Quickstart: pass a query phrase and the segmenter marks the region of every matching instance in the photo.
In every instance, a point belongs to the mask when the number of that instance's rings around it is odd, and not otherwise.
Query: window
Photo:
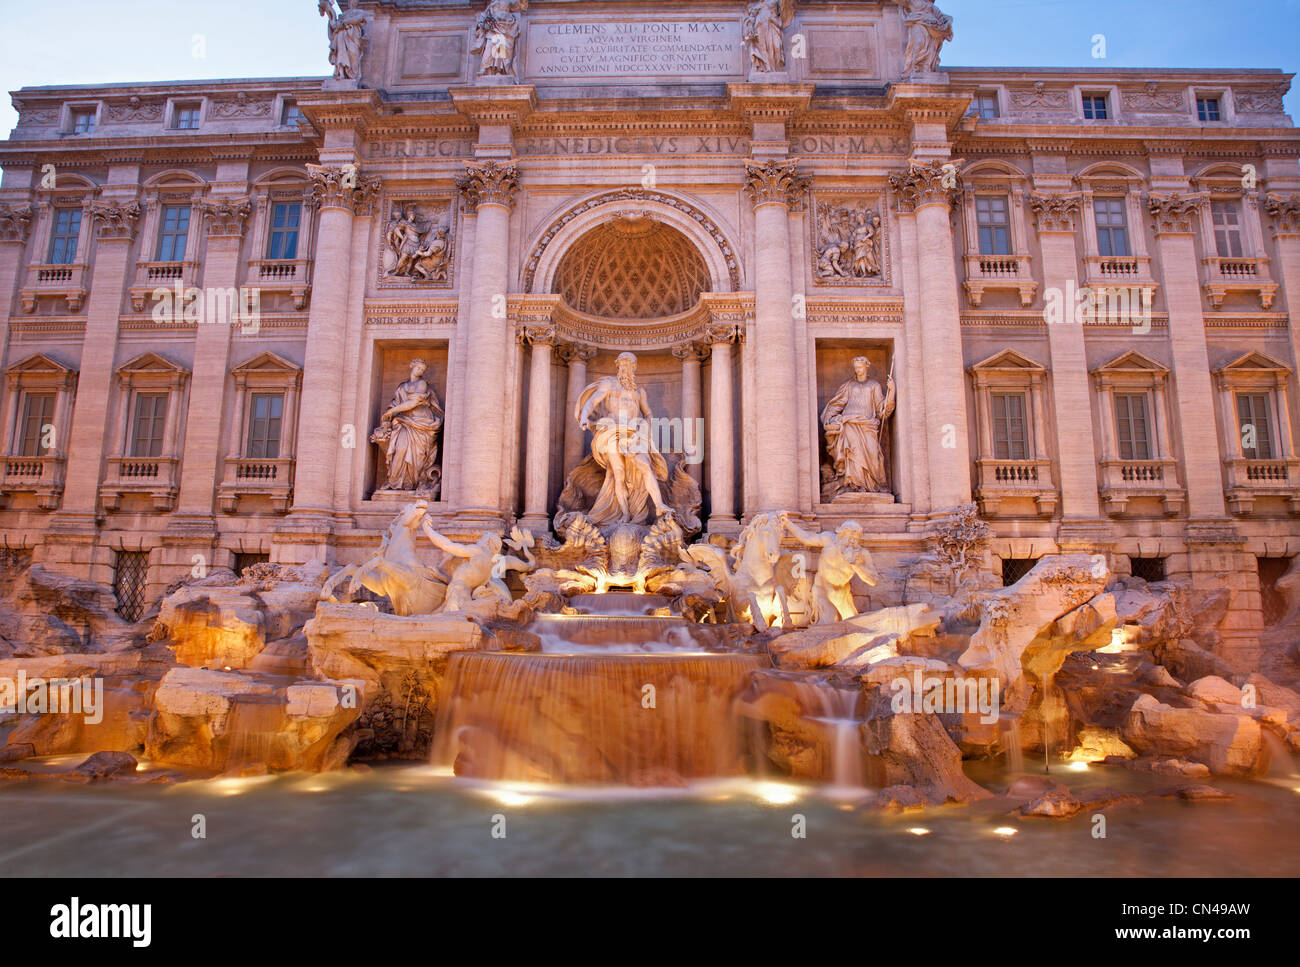
[[[267,258],[273,260],[291,260],[297,258],[298,239],[302,206],[297,203],[276,203],[272,211],[271,232]]]
[[[980,253],[984,255],[1011,255],[1009,223],[1009,204],[1006,196],[976,196],[976,216],[979,234]]]
[[[1274,460],[1274,452],[1267,394],[1239,393],[1237,397],[1238,427],[1241,436],[1243,456],[1247,459],[1260,460]]]
[[[1114,401],[1119,458],[1126,461],[1151,459],[1151,450],[1149,441],[1147,411],[1147,398],[1145,394],[1115,394]]]
[[[985,120],[999,119],[1000,115],[998,96],[995,92],[983,92],[976,95],[973,106],[978,117]]]
[[[195,130],[199,128],[200,107],[199,103],[177,104],[175,110],[173,128],[181,130]]]
[[[282,126],[287,126],[296,127],[299,120],[304,116],[294,100],[286,100],[284,103],[281,122]]]
[[[1201,122],[1216,122],[1221,120],[1220,102],[1218,97],[1197,97],[1197,109],[1198,117]]]
[[[1094,206],[1099,254],[1104,257],[1128,257],[1130,252],[1125,210],[1126,198],[1097,198],[1094,202]]]
[[[1166,557],[1130,557],[1131,576],[1150,582],[1159,582],[1166,580]]]
[[[261,459],[278,459],[280,450],[281,428],[284,397],[279,394],[259,394],[251,395],[250,406],[250,418],[247,442],[247,457]]]
[[[1004,587],[1009,587],[1015,584],[1029,573],[1038,562],[1037,558],[1003,558],[1002,563],[1002,583]]]
[[[71,264],[76,256],[82,217],[81,208],[55,208],[49,260],[51,264]]]
[[[1022,394],[996,393],[991,396],[992,405],[995,458],[1001,460],[1029,460],[1029,450],[1026,417],[1026,397]]]
[[[181,205],[168,205],[163,208],[162,222],[159,234],[158,254],[157,261],[183,261],[185,257],[191,210],[189,206]]]
[[[95,112],[92,110],[77,110],[72,113],[72,133],[79,134],[92,133],[95,125]]]
[[[1235,202],[1216,201],[1211,203],[1211,211],[1218,254],[1220,258],[1241,258],[1243,254],[1242,233],[1239,207]]]
[[[55,393],[29,393],[25,396],[19,442],[18,455],[26,457],[39,456],[43,450],[48,449],[45,439],[46,427],[53,426],[56,398]]]
[[[132,457],[158,457],[162,454],[169,393],[141,393],[136,395],[134,419],[132,424],[131,445],[130,453]]]
[[[1084,118],[1091,120],[1105,120],[1109,118],[1107,94],[1085,94],[1082,98]]]
[[[269,564],[269,554],[263,553],[250,553],[236,552],[234,556],[234,572],[238,575],[242,576],[245,570],[259,564]]]
[[[148,568],[148,552],[139,552],[117,551],[114,578],[114,592],[118,603],[117,614],[129,623],[138,620],[143,611]]]

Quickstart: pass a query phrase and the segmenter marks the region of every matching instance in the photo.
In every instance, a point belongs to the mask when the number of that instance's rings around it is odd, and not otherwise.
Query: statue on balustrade
[[[896,388],[892,373],[887,378],[886,389],[870,377],[871,363],[865,356],[853,359],[854,378],[843,384],[822,412],[821,418],[831,463],[823,469],[823,500],[850,499],[856,494],[891,494],[882,439],[884,428],[895,409]]]
[[[509,75],[513,73],[516,48],[521,29],[521,18],[517,15],[528,9],[528,0],[489,0],[486,9],[479,14],[476,22],[475,43],[470,53],[481,54],[479,75]]]
[[[749,43],[753,70],[763,73],[782,72],[786,67],[783,32],[793,21],[793,0],[756,0],[748,5],[744,21],[744,39]]]
[[[388,408],[383,412],[380,425],[371,436],[371,442],[384,447],[387,470],[387,482],[380,492],[416,492],[436,498],[440,487],[439,449],[438,441],[443,422],[443,408],[436,393],[426,380],[427,362],[418,357],[410,362],[410,378],[398,386]]]
[[[953,18],[940,12],[933,0],[898,0],[903,9],[908,41],[904,59],[904,77],[938,71],[941,50],[944,43],[954,40]]]
[[[330,44],[330,63],[335,66],[334,79],[339,80],[360,80],[366,22],[370,16],[357,8],[354,0],[349,0],[347,10],[336,9],[334,0],[318,0],[318,12],[327,18],[327,25]]]

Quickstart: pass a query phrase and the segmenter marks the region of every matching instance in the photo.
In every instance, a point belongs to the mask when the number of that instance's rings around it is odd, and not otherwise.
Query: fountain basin
[[[694,623],[680,617],[625,616],[603,614],[557,615],[537,615],[525,630],[541,638],[541,651],[552,654],[599,653],[637,653],[706,652],[744,649],[747,626]]]
[[[750,674],[764,663],[756,656],[728,654],[515,654],[482,652],[453,654],[447,669],[447,699],[440,711],[432,760],[464,777],[525,782],[675,786],[695,779],[740,776],[748,771],[735,700]]]

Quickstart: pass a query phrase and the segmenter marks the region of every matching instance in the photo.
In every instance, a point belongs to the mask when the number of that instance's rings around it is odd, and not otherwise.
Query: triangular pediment
[[[44,353],[36,353],[7,367],[5,371],[6,375],[11,378],[21,375],[40,375],[63,376],[73,375],[77,372]]]
[[[1135,350],[1130,350],[1093,370],[1094,373],[1127,373],[1136,372],[1169,373],[1168,367]]]
[[[248,376],[257,374],[276,375],[292,375],[301,372],[300,367],[288,360],[270,351],[264,351],[241,364],[233,369],[231,373]]]
[[[1005,349],[969,367],[971,372],[1010,371],[1029,373],[1046,373],[1046,367],[1032,359],[1012,349]]]
[[[189,370],[154,352],[150,351],[133,358],[120,366],[117,371],[118,375],[144,374],[188,374]]]
[[[1289,374],[1292,369],[1279,360],[1266,354],[1256,351],[1250,351],[1214,372],[1221,374]]]

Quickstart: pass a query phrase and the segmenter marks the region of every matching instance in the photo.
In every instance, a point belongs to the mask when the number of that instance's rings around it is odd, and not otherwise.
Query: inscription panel
[[[524,62],[526,75],[534,79],[565,78],[723,76],[742,76],[744,48],[739,20],[714,22],[688,21],[558,22],[529,24]]]

